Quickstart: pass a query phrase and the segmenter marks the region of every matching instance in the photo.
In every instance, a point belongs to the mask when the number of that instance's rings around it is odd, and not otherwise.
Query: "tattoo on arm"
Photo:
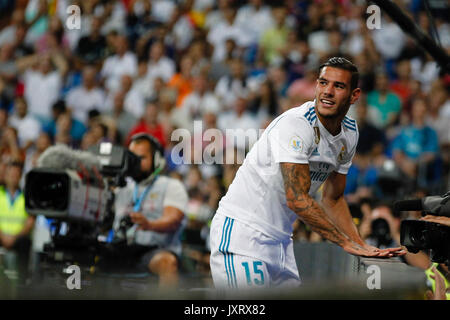
[[[306,164],[281,163],[280,166],[284,182],[287,203],[288,207],[296,213],[302,220],[323,237],[341,246],[349,239],[340,231],[336,227],[324,211],[314,199],[310,197],[308,193],[311,185],[309,170],[309,166]]]

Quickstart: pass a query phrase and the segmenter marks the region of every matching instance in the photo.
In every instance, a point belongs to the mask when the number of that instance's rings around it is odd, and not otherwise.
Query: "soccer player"
[[[379,249],[368,245],[361,238],[353,222],[346,202],[343,195],[346,182],[346,175],[354,155],[358,139],[358,132],[356,121],[346,116],[349,107],[359,99],[361,91],[357,86],[359,74],[356,66],[344,58],[334,57],[319,67],[320,74],[316,85],[315,100],[284,112],[270,124],[250,151],[226,194],[222,199],[212,223],[210,235],[211,251],[210,263],[213,280],[216,288],[234,288],[278,286],[298,286],[300,281],[293,250],[292,224],[298,217],[324,238],[340,246],[347,252],[356,256],[386,258],[406,254],[401,248]],[[312,197],[323,183],[323,189],[321,205]]]

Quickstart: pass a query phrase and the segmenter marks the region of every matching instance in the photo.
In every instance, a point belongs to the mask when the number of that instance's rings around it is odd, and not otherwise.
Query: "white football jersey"
[[[315,102],[309,101],[298,107],[288,110],[273,120],[247,155],[228,190],[227,194],[221,199],[217,212],[247,224],[255,229],[283,242],[290,241],[293,222],[297,219],[297,215],[287,207],[283,179],[279,163],[292,163],[309,164],[311,183],[309,194],[313,196],[332,171],[347,175],[355,151],[358,139],[358,133],[356,121],[346,116],[342,122],[340,134],[332,136],[319,121],[314,108]]]

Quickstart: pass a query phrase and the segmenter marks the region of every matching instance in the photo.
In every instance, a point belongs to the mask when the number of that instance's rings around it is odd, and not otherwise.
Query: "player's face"
[[[339,118],[345,116],[351,104],[353,104],[358,98],[361,90],[358,88],[351,90],[351,72],[346,70],[326,66],[322,69],[318,79],[317,80],[315,96],[316,102],[317,113],[324,118]]]
[[[148,172],[151,170],[152,166],[152,160],[153,162],[151,148],[149,143],[145,141],[142,141],[138,143],[134,142],[131,143],[129,148],[131,152],[132,152],[141,158],[141,171],[144,172]]]

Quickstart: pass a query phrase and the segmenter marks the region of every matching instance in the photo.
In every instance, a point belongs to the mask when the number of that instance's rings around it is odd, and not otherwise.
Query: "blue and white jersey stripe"
[[[234,259],[233,254],[228,251],[230,243],[231,237],[231,233],[234,223],[234,219],[227,217],[226,218],[223,226],[221,242],[219,247],[219,251],[224,255],[224,259],[225,269],[227,275],[228,285],[230,287],[237,287],[237,283],[235,270],[234,265]]]
[[[356,131],[357,129],[356,125],[356,121],[352,119],[351,119],[346,116],[343,121],[343,126],[353,131]]]
[[[304,114],[305,117],[311,125],[312,125],[314,121],[317,117],[316,115],[314,106],[311,106],[308,111]]]

